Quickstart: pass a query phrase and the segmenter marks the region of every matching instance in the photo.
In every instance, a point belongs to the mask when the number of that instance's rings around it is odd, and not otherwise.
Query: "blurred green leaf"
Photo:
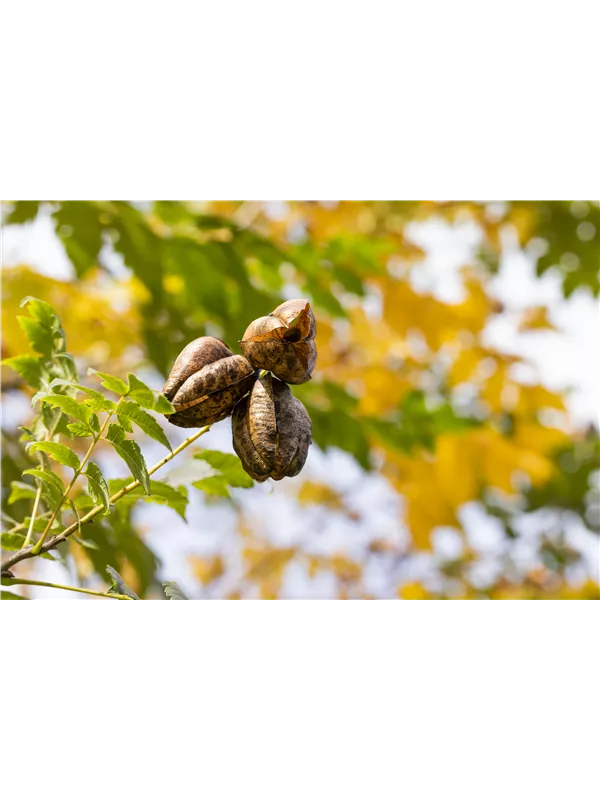
[[[14,203],[12,209],[6,214],[5,223],[7,224],[22,224],[30,222],[34,220],[38,214],[40,203],[39,201],[19,201]]]
[[[229,498],[230,496],[229,488],[226,479],[221,475],[213,475],[193,482],[193,486],[209,495],[224,497]]]
[[[72,263],[79,278],[83,277],[87,271],[97,264],[98,255],[102,245],[102,227],[99,210],[94,203],[82,201],[67,201],[61,203],[57,210],[52,214],[56,224],[57,233],[65,248],[67,255]]]
[[[250,488],[254,485],[254,481],[245,471],[237,455],[229,454],[214,450],[204,450],[195,454],[194,458],[208,463],[223,478],[228,486],[242,488]]]
[[[323,449],[334,447],[344,450],[352,454],[365,469],[370,469],[370,450],[365,428],[355,416],[341,409],[334,409],[327,411],[307,402],[306,407],[311,418],[313,430],[313,440]]]
[[[0,542],[2,549],[11,552],[22,550],[25,542],[25,534],[3,532],[0,538]],[[56,560],[50,553],[42,553],[39,557],[49,560]]]
[[[23,474],[32,476],[39,482],[43,485],[45,495],[53,507],[58,505],[61,500],[65,488],[60,478],[52,471],[38,467],[36,468],[25,470]]]
[[[11,489],[7,502],[10,506],[22,499],[33,499],[36,495],[36,490],[34,486],[18,481],[12,481],[10,485]]]
[[[160,481],[150,480],[150,494],[144,495],[139,487],[126,494],[118,503],[118,509],[127,509],[140,500],[145,502],[168,506],[175,511],[185,522],[188,499],[187,489],[183,486],[174,487]],[[131,481],[116,479],[108,482],[110,496],[114,495]]]

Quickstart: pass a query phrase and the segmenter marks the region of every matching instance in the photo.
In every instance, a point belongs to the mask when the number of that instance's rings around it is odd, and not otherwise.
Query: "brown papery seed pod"
[[[316,362],[317,352],[315,340],[316,334],[316,320],[307,300],[289,300],[277,307],[270,315],[254,320],[247,329],[240,344],[242,351],[255,368],[271,371],[280,380],[292,384],[300,384],[309,381]]]
[[[176,412],[166,417],[173,424],[184,428],[201,427],[218,422],[231,414],[237,402],[249,391],[257,377],[257,373],[245,357],[233,354],[223,342],[213,337],[200,337],[187,345],[177,359],[162,392],[175,406]]]
[[[297,475],[304,465],[312,439],[312,428],[309,416],[302,403],[294,397],[286,384],[267,374],[257,380],[250,394],[242,399],[235,408],[232,420],[234,448],[248,474],[260,483],[270,477],[276,480]]]

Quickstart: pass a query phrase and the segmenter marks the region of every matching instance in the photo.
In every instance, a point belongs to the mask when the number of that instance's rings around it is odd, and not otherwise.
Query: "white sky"
[[[597,366],[600,325],[597,302],[584,292],[577,292],[567,301],[562,297],[558,277],[551,274],[536,279],[533,259],[520,251],[508,237],[499,275],[493,281],[493,291],[508,309],[488,327],[489,342],[503,351],[526,355],[537,367],[541,381],[551,388],[573,387],[567,403],[572,417],[578,424],[597,423],[600,404],[600,371]],[[233,490],[249,517],[268,539],[284,547],[306,542],[306,531],[311,529],[311,551],[327,553],[343,551],[360,559],[364,543],[375,537],[402,543],[407,535],[400,523],[402,500],[379,474],[366,476],[349,455],[338,452],[324,454],[312,446],[303,476],[329,482],[345,494],[348,504],[362,514],[362,521],[350,522],[346,517],[312,508],[299,511],[285,483],[258,485],[251,491]],[[208,502],[192,488],[187,527],[168,509],[140,504],[137,518],[148,530],[148,543],[163,560],[162,578],[178,581],[192,596],[198,596],[198,587],[186,560],[190,552],[205,556],[236,544],[237,521],[232,507]],[[452,303],[462,299],[458,268],[473,261],[482,235],[476,225],[468,222],[453,225],[434,219],[410,226],[410,235],[428,254],[417,277],[418,287]],[[6,267],[27,263],[41,272],[66,281],[73,277],[73,269],[53,231],[51,220],[46,215],[31,224],[3,229],[3,262]],[[489,556],[479,568],[482,581],[497,571],[504,538],[496,529],[496,522],[486,517],[476,503],[470,503],[460,512],[468,533]],[[333,594],[333,580],[325,575],[309,582],[299,566],[294,566],[288,573],[284,587],[289,596],[326,597]],[[551,319],[561,331],[524,334],[517,332],[518,312],[529,305],[548,305]],[[229,423],[218,424],[202,439],[201,446],[233,452]],[[447,558],[458,554],[461,545],[455,531],[445,529],[435,535],[436,553]],[[368,591],[385,596],[394,591],[388,577],[373,566],[365,576]],[[401,572],[407,578],[421,578],[430,572],[430,555],[406,561]],[[40,578],[58,582],[66,580],[63,566],[46,561],[40,563]],[[586,534],[574,530],[577,545],[587,551],[590,563],[597,562],[597,542]],[[524,565],[534,556],[534,541],[525,537],[520,547]],[[155,443],[145,443],[142,450],[150,464],[162,455]],[[36,587],[35,596],[57,598],[57,591]],[[169,435],[173,442],[183,439],[185,435],[170,426]],[[19,410],[8,407],[4,409],[8,417]],[[269,515],[263,513],[268,495]]]

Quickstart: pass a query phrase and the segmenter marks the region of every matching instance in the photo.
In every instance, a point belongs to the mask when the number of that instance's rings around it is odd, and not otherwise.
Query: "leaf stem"
[[[39,540],[33,547],[31,551],[33,555],[38,555],[45,541],[49,531],[53,523],[66,500],[73,486],[78,478],[81,474],[95,447],[98,441],[102,438],[112,416],[116,412],[123,401],[125,397],[121,397],[113,410],[108,412],[105,420],[98,434],[95,434],[90,445],[79,466],[75,471],[72,479],[64,491],[62,496],[57,506],[54,510]]]
[[[122,600],[129,600],[133,599],[126,595],[114,593],[106,593],[83,588],[63,585],[42,581],[28,579],[14,578],[10,578],[2,577],[2,585],[8,586],[19,585],[29,585],[46,587],[75,592],[96,596]]]
[[[33,548],[24,548],[10,556],[1,566],[2,573],[9,570],[12,566],[26,559],[31,558],[55,548],[77,530],[79,526],[91,520],[104,509],[104,505],[98,505],[93,508],[78,521],[72,524],[64,530],[54,536],[35,552]],[[149,476],[153,474],[201,436],[210,430],[210,426],[205,426],[189,437],[170,453],[148,470]],[[124,496],[141,485],[138,480],[134,480],[113,495],[110,499],[110,504],[115,503]]]
[[[30,545],[33,534],[34,526],[36,518],[38,508],[42,492],[41,483],[38,481],[39,484],[37,489],[27,534],[24,543],[24,548]]]

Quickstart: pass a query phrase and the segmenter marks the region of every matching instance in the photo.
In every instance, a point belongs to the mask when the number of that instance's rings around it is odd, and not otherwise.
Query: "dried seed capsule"
[[[176,412],[166,417],[173,424],[183,428],[198,427],[215,423],[230,415],[239,399],[250,390],[258,374],[245,357],[233,354],[223,342],[213,337],[200,337],[187,345],[177,359],[162,392],[175,406]]]
[[[316,332],[316,322],[309,303],[305,300],[289,300],[277,307],[270,315],[254,320],[247,329],[240,344],[242,351],[255,368],[268,370],[281,380],[293,384],[300,384],[309,380],[316,362],[317,352],[315,340]]]
[[[270,477],[276,480],[297,475],[304,465],[312,439],[312,428],[309,416],[302,403],[294,397],[286,384],[266,374],[257,380],[250,394],[242,399],[235,408],[232,420],[234,448],[248,474],[260,483]]]

